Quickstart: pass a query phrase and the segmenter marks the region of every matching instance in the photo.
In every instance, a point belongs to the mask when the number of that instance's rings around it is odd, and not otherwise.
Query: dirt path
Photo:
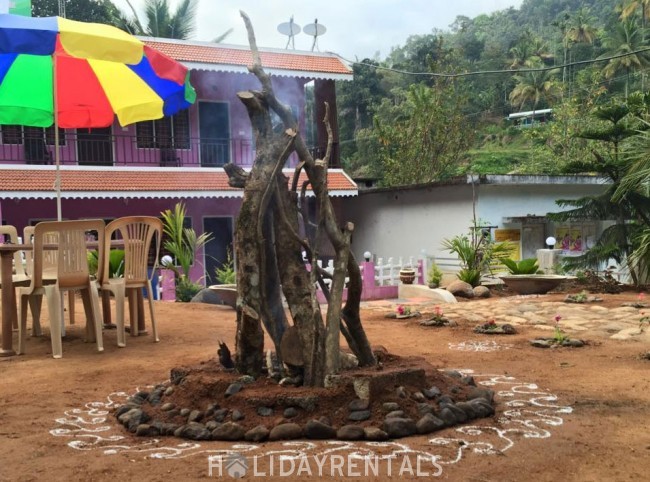
[[[267,479],[280,480],[277,471],[270,477],[273,462],[267,454],[279,451],[313,459],[327,451],[343,455],[356,451],[384,456],[396,453],[439,455],[443,480],[485,481],[490,480],[645,480],[650,469],[650,362],[637,356],[650,349],[647,339],[611,340],[605,331],[589,330],[590,345],[577,349],[535,349],[526,342],[532,337],[549,335],[547,327],[522,324],[517,335],[497,337],[476,335],[471,330],[476,323],[461,319],[457,328],[422,328],[417,319],[397,320],[384,318],[394,307],[387,303],[365,307],[363,319],[371,342],[397,354],[422,356],[439,367],[472,370],[478,382],[487,383],[499,393],[497,417],[476,422],[475,428],[448,429],[426,436],[414,437],[377,447],[362,442],[347,447],[319,442],[285,446],[276,442],[236,450],[266,457],[255,469]],[[49,338],[29,338],[27,355],[0,360],[0,481],[51,480],[180,480],[209,478],[207,454],[234,448],[225,442],[201,442],[199,448],[168,437],[156,443],[129,435],[103,414],[106,409],[140,387],[167,379],[171,367],[200,362],[216,355],[217,339],[225,339],[233,346],[235,314],[231,309],[206,305],[163,303],[157,305],[161,343],[153,344],[150,337],[127,338],[127,348],[117,349],[114,330],[105,332],[105,352],[99,355],[92,344],[82,343],[83,324],[69,327],[61,361],[50,358]],[[636,299],[634,294],[606,296],[606,307]],[[414,467],[412,475],[403,471],[399,479],[420,480]],[[371,480],[388,480],[385,466],[380,465],[379,475]],[[260,479],[250,469],[247,480]],[[309,479],[306,471],[292,480]],[[526,303],[543,303],[549,299],[537,299]],[[334,479],[345,480],[335,472]],[[421,470],[433,473],[430,466]],[[472,302],[458,304],[471,307]]]

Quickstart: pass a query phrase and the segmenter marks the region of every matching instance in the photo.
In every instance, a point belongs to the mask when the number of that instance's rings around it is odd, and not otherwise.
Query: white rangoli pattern
[[[490,352],[509,349],[514,345],[505,343],[500,344],[495,341],[491,340],[489,341],[465,341],[458,343],[449,343],[448,345],[451,350],[465,351],[476,352]]]
[[[252,443],[200,442],[180,442],[174,438],[135,438],[125,433],[123,428],[113,419],[112,410],[126,401],[129,396],[127,392],[112,392],[105,402],[88,402],[84,407],[66,411],[63,417],[56,419],[57,427],[49,431],[51,435],[69,439],[67,443],[70,448],[83,451],[100,450],[105,454],[132,453],[144,454],[152,459],[180,459],[199,455],[208,456],[225,456],[231,454],[240,454],[244,456],[271,456],[295,459],[335,454],[362,459],[370,457],[385,459],[409,455],[425,457],[442,465],[458,463],[467,452],[483,455],[501,454],[509,449],[520,439],[541,439],[550,437],[552,428],[563,424],[563,415],[572,412],[572,407],[560,404],[556,395],[540,389],[536,384],[523,382],[507,375],[474,374],[472,370],[458,370],[465,374],[471,374],[479,385],[493,389],[497,403],[498,418],[478,420],[476,425],[463,425],[427,440],[425,436],[382,442],[308,441],[277,442],[263,447]],[[410,448],[414,441],[420,448]]]

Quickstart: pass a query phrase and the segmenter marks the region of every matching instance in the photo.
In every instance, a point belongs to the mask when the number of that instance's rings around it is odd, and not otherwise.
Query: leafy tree
[[[453,83],[438,79],[432,88],[419,84],[412,85],[407,91],[397,91],[395,100],[385,99],[380,106],[375,117],[375,133],[377,137],[379,148],[377,155],[383,167],[383,184],[388,185],[401,185],[435,181],[449,176],[453,174],[470,144],[472,133],[465,118],[461,112],[466,98]]]
[[[631,221],[642,219],[645,224],[650,226],[647,213],[650,212],[650,198],[639,192],[633,191],[614,197],[630,165],[621,153],[622,142],[636,134],[639,124],[627,103],[612,102],[594,110],[591,115],[598,122],[595,126],[580,133],[580,137],[599,142],[601,146],[600,150],[593,149],[593,158],[587,158],[570,163],[567,169],[568,173],[596,173],[607,181],[609,185],[602,194],[584,197],[576,200],[559,200],[555,202],[560,206],[573,208],[566,211],[548,214],[551,220],[561,222],[591,220],[614,221],[614,224],[604,230],[594,246],[583,255],[567,261],[568,267],[589,267],[596,268],[612,259],[621,264],[627,262],[634,250],[634,240],[640,230],[640,225]],[[639,282],[638,271],[633,264],[628,263],[630,274],[635,284]]]
[[[375,108],[380,103],[382,98],[386,96],[386,92],[382,84],[382,76],[377,69],[378,62],[365,58],[362,62],[353,65],[353,73],[354,77],[352,82],[337,83],[337,102],[339,109],[339,130],[341,142],[341,154],[344,160],[350,159],[357,150],[354,140],[358,132],[362,129],[371,127]]]
[[[70,19],[80,21],[118,25],[119,9],[109,0],[65,0],[66,17]],[[56,16],[59,15],[58,0],[32,0],[32,15],[36,17]]]

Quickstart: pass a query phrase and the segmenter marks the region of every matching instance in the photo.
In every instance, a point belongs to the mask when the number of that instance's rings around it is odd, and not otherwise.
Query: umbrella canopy
[[[0,124],[15,124],[39,127],[49,127],[55,123],[62,128],[110,127],[116,115],[121,126],[140,121],[158,119],[188,107],[194,102],[196,95],[189,82],[187,68],[156,50],[146,46],[137,38],[112,26],[74,21],[59,17],[34,18],[5,14],[0,16]]]

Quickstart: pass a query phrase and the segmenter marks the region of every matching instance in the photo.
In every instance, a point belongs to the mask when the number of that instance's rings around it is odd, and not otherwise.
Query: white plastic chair
[[[62,358],[62,342],[61,338],[62,318],[61,293],[66,291],[80,290],[87,320],[86,333],[88,340],[96,342],[98,351],[103,351],[102,326],[96,280],[90,278],[87,257],[87,231],[95,231],[99,234],[98,247],[100,258],[103,256],[105,223],[101,220],[80,220],[78,221],[61,221],[43,222],[36,225],[34,230],[33,241],[32,273],[30,286],[20,289],[20,315],[18,353],[25,353],[26,331],[26,310],[28,301],[37,297],[46,296],[50,318],[50,327],[53,358]],[[57,235],[57,260],[56,283],[47,285],[44,281],[44,260],[50,250],[44,249],[44,245],[53,239],[52,234]]]
[[[146,216],[129,216],[114,220],[106,226],[105,237],[104,262],[99,264],[98,277],[100,281],[100,289],[104,292],[114,294],[116,301],[116,318],[118,346],[125,347],[124,307],[127,294],[129,299],[130,327],[132,336],[138,336],[138,290],[143,288],[147,290],[154,343],[159,341],[154,311],[153,295],[151,283],[148,272],[148,255],[154,236],[156,237],[156,250],[155,259],[158,259],[162,234],[162,222],[158,218]],[[125,255],[124,260],[124,273],[122,278],[111,278],[109,271],[110,248],[113,238],[118,235],[121,239]],[[103,302],[107,303],[107,298],[103,295]]]

